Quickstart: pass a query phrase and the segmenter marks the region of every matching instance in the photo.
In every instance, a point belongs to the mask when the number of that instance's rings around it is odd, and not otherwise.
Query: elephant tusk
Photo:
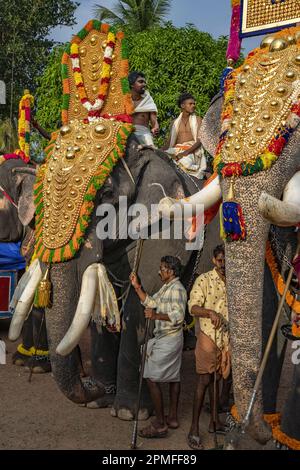
[[[9,330],[9,334],[8,336],[11,341],[16,341],[19,337],[21,333],[23,325],[31,310],[36,288],[42,278],[42,273],[39,260],[35,260],[30,266],[27,272],[26,271],[20,280],[9,307],[14,311]]]
[[[209,209],[222,199],[222,195],[221,190],[219,176],[216,176],[211,182],[200,191],[190,197],[178,200],[168,197],[162,199],[159,203],[158,209],[164,218],[181,220],[185,218],[191,217],[191,215],[197,215],[200,211]]]
[[[264,192],[260,196],[258,204],[260,212],[262,216],[273,224],[282,227],[288,227],[296,225],[300,222],[300,206],[286,201],[281,201],[275,198]]]
[[[259,209],[262,215],[273,224],[283,227],[288,227],[296,225],[300,222],[300,171],[297,171],[289,181],[284,189],[282,201],[275,198],[264,192],[261,195],[259,201]]]
[[[65,356],[73,350],[79,342],[82,335],[88,326],[94,310],[94,306],[98,287],[98,264],[94,263],[86,269],[83,275],[80,296],[75,314],[71,324],[67,332],[59,344],[56,349],[56,353],[62,356]]]

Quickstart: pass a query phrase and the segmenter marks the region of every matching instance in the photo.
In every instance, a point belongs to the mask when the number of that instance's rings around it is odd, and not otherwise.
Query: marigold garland
[[[18,138],[19,148],[12,153],[3,155],[3,159],[4,161],[12,159],[22,159],[27,164],[30,160],[30,122],[31,108],[34,103],[34,99],[28,90],[24,90],[24,94],[19,103],[18,126]]]
[[[97,20],[91,20],[85,26],[66,46],[62,59],[62,64],[61,68],[62,72],[63,91],[62,114],[62,120],[63,124],[67,123],[69,119],[68,113],[70,100],[70,80],[68,70],[68,62],[70,57],[72,61],[72,52],[73,51],[75,55],[73,59],[75,59],[73,71],[75,81],[80,97],[82,103],[89,112],[88,120],[91,121],[100,116],[100,112],[103,105],[102,103],[107,95],[109,87],[111,60],[112,51],[117,40],[121,42],[121,61],[120,68],[118,72],[120,79],[124,102],[124,114],[120,116],[112,116],[126,122],[130,122],[129,116],[134,112],[128,80],[129,69],[127,43],[124,37],[124,33],[120,31],[116,32],[113,27]],[[76,54],[78,54],[78,47],[81,42],[93,29],[108,35],[108,39],[107,50],[105,50],[104,56],[107,55],[106,60],[104,64],[100,81],[100,86],[98,96],[93,104],[87,98],[82,80],[79,59]],[[100,108],[96,107],[100,105]],[[79,65],[79,67],[74,66]]]
[[[257,48],[248,55],[242,66],[232,71],[226,78],[224,88],[224,101],[222,113],[222,132],[214,161],[214,170],[220,175],[224,177],[239,176],[247,176],[270,168],[277,160],[282,153],[290,138],[293,132],[300,122],[300,114],[299,85],[295,88],[289,115],[286,121],[286,125],[279,128],[266,149],[251,162],[244,162],[240,163],[236,162],[227,164],[222,161],[222,149],[228,133],[231,120],[233,116],[233,105],[235,97],[235,90],[238,77],[245,65],[251,65],[258,60],[256,59],[261,55],[265,54],[265,49]],[[278,37],[289,34],[293,35],[300,28],[289,28],[291,29],[282,31],[275,36]]]
[[[110,75],[112,63],[112,57],[116,42],[116,36],[111,30],[107,37],[107,45],[105,49],[102,69],[102,73],[100,79],[100,86],[97,98],[93,103],[88,99],[85,88],[80,65],[79,50],[79,45],[75,42],[71,44],[71,54],[72,68],[75,82],[80,98],[82,105],[88,110],[89,121],[95,120],[96,118],[100,116],[100,111],[104,104],[108,92],[110,80]]]
[[[282,296],[286,285],[278,269],[277,265],[271,246],[270,242],[268,240],[266,248],[266,259],[267,263],[272,275],[273,281],[279,294]],[[300,315],[300,302],[292,295],[289,290],[286,295],[286,302],[297,315]],[[300,337],[300,327],[298,326],[296,320],[292,324],[292,334],[297,337]]]
[[[274,439],[284,445],[293,450],[300,450],[300,441],[296,439],[290,437],[283,432],[280,428],[281,421],[281,417],[280,413],[276,413],[272,414],[264,414],[263,417],[266,422],[271,426],[272,432]],[[241,419],[237,409],[236,405],[233,405],[230,412],[232,416],[236,422],[241,422]]]

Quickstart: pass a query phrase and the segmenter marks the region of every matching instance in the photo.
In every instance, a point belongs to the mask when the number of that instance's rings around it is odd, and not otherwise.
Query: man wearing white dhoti
[[[159,133],[159,127],[157,119],[157,108],[152,97],[148,91],[146,91],[146,82],[145,75],[141,72],[134,71],[130,73],[128,78],[131,89],[132,98],[135,110],[133,116],[133,123],[135,127],[134,135],[136,136],[140,144],[144,146],[149,146],[155,148],[153,137]],[[150,132],[149,123],[152,127]]]
[[[131,282],[145,308],[145,317],[155,321],[154,337],[148,341],[147,352],[144,373],[151,396],[155,410],[156,418],[151,424],[140,431],[140,436],[148,438],[163,437],[167,434],[168,427],[175,429],[179,426],[177,414],[180,389],[180,373],[183,344],[183,334],[182,327],[184,319],[187,300],[186,290],[179,280],[181,265],[179,259],[171,256],[166,256],[161,259],[159,274],[163,284],[162,288],[155,294],[151,296],[144,292],[136,275],[131,274]],[[161,383],[170,383],[170,398],[169,415],[165,417]]]
[[[179,117],[172,122],[169,138],[163,148],[176,162],[184,171],[198,178],[203,179],[207,165],[203,147],[199,135],[201,124],[201,118],[195,114],[196,104],[194,97],[188,93],[184,93],[179,97],[178,104],[181,110]]]

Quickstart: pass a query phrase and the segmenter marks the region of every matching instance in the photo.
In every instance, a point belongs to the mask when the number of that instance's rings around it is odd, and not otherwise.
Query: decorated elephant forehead
[[[87,226],[89,217],[93,209],[93,201],[97,191],[104,183],[121,156],[123,156],[128,135],[131,131],[132,126],[117,121],[99,118],[95,123],[86,124],[81,121],[71,121],[70,124],[62,127],[57,138],[53,143],[45,165],[42,166],[39,172],[35,189],[36,217],[36,232],[37,240],[36,251],[39,258],[46,262],[58,262],[72,258],[79,248]]]
[[[250,53],[243,66],[233,72],[226,81],[225,88],[225,97],[222,118],[222,135],[215,161],[215,167],[223,176],[246,175],[270,167],[282,152],[291,134],[299,122],[300,111],[300,28],[292,28],[268,37],[262,43],[261,48]],[[224,174],[230,165],[231,170]]]
[[[115,31],[113,27],[95,20],[91,20],[85,26],[72,40],[66,47],[62,59],[63,98],[62,121],[66,125],[71,119],[86,119],[108,114],[115,115],[132,114],[133,107],[128,80],[128,73],[129,69],[127,57],[127,48],[123,33]]]

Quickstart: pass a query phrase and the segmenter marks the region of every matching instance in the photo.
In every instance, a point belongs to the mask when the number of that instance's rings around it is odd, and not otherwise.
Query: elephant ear
[[[33,187],[35,180],[35,168],[17,168],[12,171],[16,176],[16,182],[19,196],[18,201],[18,213],[19,219],[23,226],[27,226],[32,220],[34,216],[35,212],[35,208],[33,194]]]
[[[223,95],[220,93],[215,96],[211,102],[208,110],[202,121],[202,124],[200,130],[200,137],[202,144],[207,151],[213,156],[215,155],[216,149],[219,142],[219,138],[221,133],[221,117],[223,102]]]

